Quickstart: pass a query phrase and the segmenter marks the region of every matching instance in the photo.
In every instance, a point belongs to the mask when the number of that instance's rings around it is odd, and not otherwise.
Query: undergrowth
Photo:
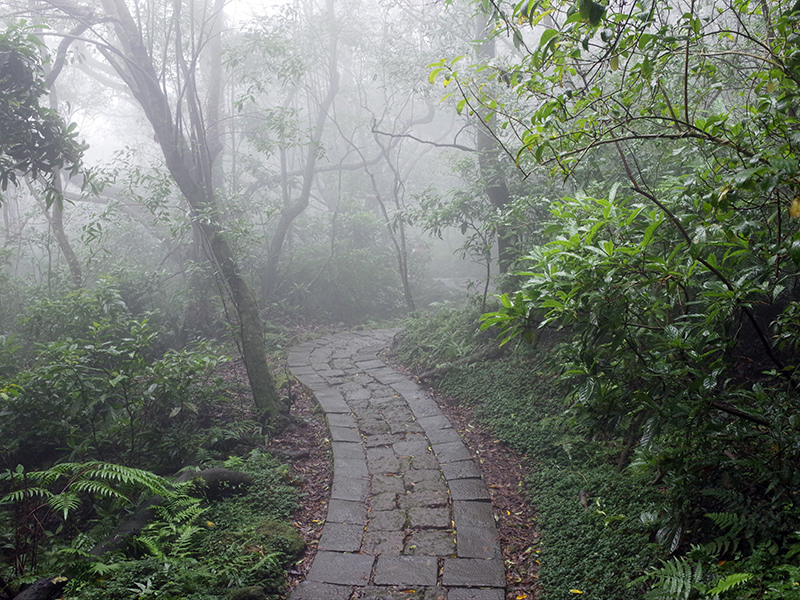
[[[537,508],[541,544],[538,549],[539,579],[546,600],[562,600],[586,597],[607,600],[637,600],[642,597],[644,583],[634,581],[657,562],[661,550],[649,541],[655,532],[647,516],[659,493],[644,481],[626,472],[617,473],[607,444],[587,440],[585,432],[565,414],[568,392],[558,380],[556,367],[548,356],[534,347],[525,347],[501,359],[452,369],[437,385],[439,391],[464,403],[476,406],[476,416],[490,428],[494,436],[525,456],[531,467],[531,473],[526,482],[530,500]],[[395,349],[398,358],[421,370],[442,362],[461,337],[461,344],[476,347],[477,313],[452,310],[440,315],[427,315],[408,324]]]
[[[197,507],[181,516],[162,512],[123,550],[110,553],[98,560],[82,553],[97,541],[91,533],[74,540],[69,553],[83,556],[70,567],[74,578],[67,590],[67,597],[83,600],[117,599],[126,600],[155,597],[171,600],[209,600],[224,597],[233,589],[256,586],[263,587],[264,598],[275,599],[282,597],[285,570],[303,550],[304,542],[293,526],[285,522],[297,505],[297,494],[289,476],[288,468],[268,454],[254,451],[244,458],[230,458],[223,466],[252,475],[253,480],[248,488],[218,500],[203,500]]]

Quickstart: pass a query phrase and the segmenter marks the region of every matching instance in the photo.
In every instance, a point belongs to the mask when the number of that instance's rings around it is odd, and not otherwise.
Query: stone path
[[[398,330],[375,330],[366,332],[338,334],[307,342],[290,351],[289,367],[296,378],[314,393],[327,418],[332,445],[334,472],[331,498],[316,557],[305,581],[294,590],[290,600],[389,600],[415,598],[429,600],[500,600],[504,598],[505,574],[494,517],[486,486],[471,455],[434,401],[415,383],[385,365],[376,354],[388,346]]]

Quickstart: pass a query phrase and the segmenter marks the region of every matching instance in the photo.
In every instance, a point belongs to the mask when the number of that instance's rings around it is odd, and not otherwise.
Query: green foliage
[[[24,460],[27,465],[50,464],[57,459],[80,460],[99,458],[168,471],[176,470],[205,441],[200,425],[209,425],[211,407],[222,401],[222,383],[214,372],[227,359],[216,354],[209,344],[196,344],[191,348],[154,355],[159,336],[146,320],[134,319],[114,289],[105,287],[92,291],[80,291],[62,299],[46,299],[32,306],[24,325],[47,341],[36,347],[36,363],[7,380],[6,388],[14,391],[1,399],[0,435],[6,446],[3,458],[7,469]]]
[[[211,600],[226,595],[231,588],[262,585],[270,598],[278,598],[284,583],[284,571],[303,550],[304,544],[295,528],[284,521],[297,506],[296,492],[287,476],[287,468],[265,453],[253,452],[248,457],[231,459],[224,465],[253,475],[254,481],[245,494],[235,494],[206,506],[179,497],[160,506],[155,520],[142,531],[125,555],[108,555],[99,560],[84,560],[85,567],[71,584],[72,597],[88,600],[112,597],[133,600],[151,595],[169,599]],[[77,540],[72,548],[79,548],[82,540]]]
[[[519,291],[501,298],[502,307],[484,316],[484,327],[501,326],[505,340],[548,328],[561,330],[563,377],[572,387],[570,416],[589,438],[620,449],[621,467],[632,456],[630,470],[664,487],[663,498],[652,513],[656,539],[673,558],[652,574],[657,597],[682,598],[705,595],[760,597],[768,593],[766,581],[785,581],[798,562],[779,559],[800,523],[798,506],[800,443],[798,424],[797,277],[800,271],[798,182],[800,147],[798,44],[799,6],[792,0],[768,4],[743,1],[711,5],[640,2],[606,5],[556,1],[483,6],[494,26],[489,35],[510,34],[519,53],[486,65],[444,60],[432,66],[431,79],[454,85],[461,96],[458,109],[494,120],[521,169],[531,171],[540,164],[569,177],[578,190],[551,204],[551,218],[543,227],[544,244],[531,241]]]
[[[0,190],[5,191],[9,183],[17,184],[19,172],[27,174],[34,178],[41,177],[49,179],[55,170],[69,166],[76,172],[80,163],[83,147],[78,142],[74,123],[67,126],[55,111],[40,106],[39,100],[48,90],[41,64],[41,53],[43,45],[32,28],[23,22],[16,26],[9,27],[0,36],[0,131],[4,132],[0,145]],[[54,189],[49,187],[48,201],[52,203]]]
[[[610,461],[618,448],[587,439],[588,432],[580,423],[566,417],[564,400],[568,389],[558,380],[556,369],[558,358],[547,345],[540,349],[520,345],[509,357],[451,370],[438,384],[439,392],[476,406],[476,416],[490,427],[493,435],[525,456],[533,471],[527,482],[527,491],[538,512],[537,524],[542,541],[533,554],[540,562],[539,579],[546,598],[564,600],[576,597],[574,588],[590,596],[612,600],[630,600],[641,597],[642,584],[626,589],[624,582],[630,582],[651,567],[660,551],[648,539],[654,532],[654,524],[639,517],[651,510],[660,497],[635,473],[617,473]],[[464,311],[451,310],[418,316],[399,337],[394,352],[407,365],[411,360],[418,370],[425,370],[442,360],[444,335],[457,339],[468,339],[476,334],[476,311]],[[589,498],[586,508],[579,502],[583,494]]]
[[[396,265],[396,258],[385,226],[374,213],[351,201],[343,200],[334,212],[317,215],[305,215],[297,222],[297,234],[304,242],[292,254],[286,283],[279,291],[285,302],[285,312],[299,313],[311,319],[348,324],[359,324],[368,319],[391,318],[404,312],[403,293],[399,276],[391,265]],[[411,278],[418,277],[421,266],[410,257]]]
[[[477,307],[462,309],[446,306],[435,312],[422,313],[407,322],[402,332],[397,336],[394,351],[398,358],[407,366],[416,371],[426,370],[464,357],[475,351],[481,342],[486,341],[487,336],[480,334],[476,325],[476,318],[480,313]]]

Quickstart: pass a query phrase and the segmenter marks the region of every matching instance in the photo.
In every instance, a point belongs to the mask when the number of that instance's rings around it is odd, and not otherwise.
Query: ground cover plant
[[[611,426],[586,406],[584,379],[573,372],[575,340],[567,331],[537,339],[535,343],[508,343],[506,356],[469,365],[453,364],[437,384],[438,391],[477,406],[476,415],[492,428],[493,435],[527,456],[530,468],[529,499],[537,507],[541,536],[539,580],[544,598],[568,598],[583,593],[602,598],[691,598],[696,597],[795,598],[798,551],[790,505],[771,504],[779,491],[766,498],[758,491],[764,472],[755,449],[749,448],[747,440],[737,448],[747,448],[748,470],[733,478],[730,465],[718,460],[717,434],[683,432],[677,452],[683,463],[672,454],[669,439],[653,445],[646,428],[632,435],[629,429]],[[453,338],[465,341],[467,354],[479,348],[479,319],[474,310],[450,310],[440,315],[423,315],[410,323],[395,350],[398,357],[414,363],[419,371],[444,360]],[[727,448],[733,448],[734,430],[725,435]],[[771,481],[784,477],[780,471],[771,475]]]
[[[645,518],[659,494],[640,478],[629,473],[618,473],[613,459],[615,447],[585,439],[585,431],[565,416],[567,389],[559,381],[549,346],[538,350],[524,348],[492,361],[453,367],[435,384],[438,391],[476,408],[475,415],[491,429],[492,435],[525,456],[530,475],[527,480],[527,497],[537,508],[537,526],[542,534],[540,546],[535,549],[539,563],[539,581],[544,598],[572,599],[582,593],[589,597],[616,599],[640,598],[644,587],[635,579],[655,565],[663,552],[650,541],[655,532],[653,523]],[[474,351],[487,336],[479,330],[479,313],[475,308],[464,310],[452,308],[441,312],[423,315],[410,322],[400,335],[394,351],[398,358],[414,365],[417,371],[426,371],[430,365],[445,363],[450,356],[451,339],[461,339],[466,352]]]
[[[0,400],[1,461],[0,494],[2,557],[0,564],[0,598],[13,597],[20,587],[42,578],[62,577],[67,598],[217,598],[239,588],[251,588],[256,597],[278,598],[285,584],[285,572],[305,546],[288,517],[297,507],[297,491],[286,467],[264,450],[268,432],[234,395],[242,384],[229,373],[229,359],[219,346],[198,342],[179,351],[165,349],[161,330],[143,314],[133,314],[113,285],[101,286],[35,302],[15,323],[16,335],[6,337]]]

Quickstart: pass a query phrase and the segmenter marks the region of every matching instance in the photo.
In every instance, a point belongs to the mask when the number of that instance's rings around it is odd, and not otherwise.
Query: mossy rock
[[[265,589],[261,586],[252,586],[250,587],[241,588],[231,591],[227,596],[227,600],[266,600],[266,594]]]
[[[292,558],[296,558],[302,553],[305,548],[305,542],[293,525],[286,523],[269,519],[264,519],[258,525],[255,532],[261,537],[265,546],[272,548],[281,552]]]

